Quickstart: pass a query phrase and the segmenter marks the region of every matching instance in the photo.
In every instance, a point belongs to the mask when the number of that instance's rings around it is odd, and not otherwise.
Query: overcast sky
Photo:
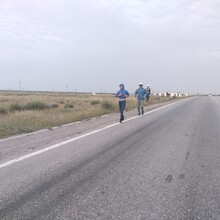
[[[68,84],[70,91],[101,91],[108,92],[117,91],[119,83],[124,82],[129,92],[134,92],[139,82],[150,85],[154,91],[172,91],[208,93],[220,93],[220,0],[110,0],[0,0],[0,89],[19,89],[19,79],[24,90],[40,90],[65,91]]]

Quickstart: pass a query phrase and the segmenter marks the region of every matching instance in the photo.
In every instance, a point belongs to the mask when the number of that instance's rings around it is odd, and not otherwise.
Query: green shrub
[[[112,102],[107,101],[103,101],[102,103],[102,107],[107,110],[113,110],[114,108],[114,106]]]
[[[92,102],[91,100],[91,105],[96,105],[100,104],[100,100],[93,100]]]
[[[0,102],[9,102],[9,99],[4,98],[0,100]]]
[[[10,110],[11,112],[20,111],[24,110],[24,107],[21,105],[17,103],[12,103],[10,106]]]
[[[50,104],[50,108],[58,108],[59,106],[59,105],[55,103],[51,105]]]
[[[65,108],[74,108],[74,105],[69,103],[65,105]]]
[[[1,107],[0,110],[0,114],[7,114],[8,113],[6,109]]]
[[[35,102],[30,102],[25,105],[25,110],[44,110],[49,108],[51,107],[46,104],[42,102],[38,101],[33,101]]]

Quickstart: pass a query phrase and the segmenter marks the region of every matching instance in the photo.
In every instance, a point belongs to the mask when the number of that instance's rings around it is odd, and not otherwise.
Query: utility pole
[[[102,92],[102,86],[101,84],[100,88],[101,94]]]
[[[21,81],[19,79],[19,91],[21,91]]]
[[[66,88],[67,94],[68,92],[68,85],[67,83]]]

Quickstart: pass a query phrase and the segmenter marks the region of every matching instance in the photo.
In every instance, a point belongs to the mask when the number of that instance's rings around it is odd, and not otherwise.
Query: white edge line
[[[52,145],[44,149],[28,154],[23,156],[16,159],[11,160],[4,163],[0,164],[0,169],[27,159],[32,157],[38,155],[56,148],[60,147],[64,145],[75,141],[91,135],[99,132],[121,124],[118,122],[107,126],[103,128],[98,129],[80,136],[70,139],[54,145]],[[179,101],[160,107],[155,109],[147,112],[143,115],[147,115],[163,109],[171,106],[183,101],[185,101],[185,99]],[[127,119],[124,123],[135,119],[140,118],[140,116],[134,116],[134,117]]]
[[[24,137],[26,137],[34,135],[41,133],[42,133],[49,130],[50,129],[44,128],[46,129],[43,129],[36,131],[28,133],[18,135],[9,137],[7,138],[0,139],[0,143],[16,139]],[[61,127],[67,127],[72,125],[81,123],[83,121],[77,121],[75,122],[74,122],[66,124],[59,126],[52,127],[52,131],[54,129],[57,129]]]

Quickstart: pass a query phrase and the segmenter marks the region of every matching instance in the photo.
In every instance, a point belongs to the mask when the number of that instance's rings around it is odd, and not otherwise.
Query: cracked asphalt
[[[0,140],[0,164],[20,157],[75,137],[100,129],[98,132],[34,156],[0,168],[0,220],[7,220],[35,220],[94,220],[175,220],[220,219],[220,101],[220,97],[192,97],[184,100],[166,108],[117,124],[118,114],[109,115],[94,119],[57,128],[50,131],[46,130],[36,133],[18,137]],[[126,112],[126,120],[136,115],[136,111]],[[165,105],[163,104],[146,107],[145,112]],[[107,129],[101,128],[115,123]]]

